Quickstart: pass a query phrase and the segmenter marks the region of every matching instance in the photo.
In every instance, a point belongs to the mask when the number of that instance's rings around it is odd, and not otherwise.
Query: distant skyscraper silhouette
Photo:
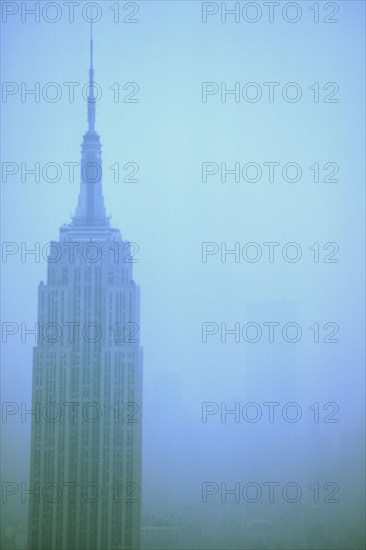
[[[39,338],[33,357],[33,408],[36,412],[32,418],[30,490],[35,492],[28,497],[30,503],[28,532],[29,550],[110,550],[115,549],[138,550],[140,535],[141,425],[142,383],[142,349],[139,343],[139,289],[132,279],[132,267],[129,242],[122,240],[119,230],[111,227],[105,211],[102,189],[100,137],[95,130],[95,110],[93,56],[93,39],[91,35],[88,107],[88,129],[84,136],[82,145],[80,193],[75,215],[70,223],[60,227],[60,241],[51,243],[46,284],[39,285],[38,306]]]

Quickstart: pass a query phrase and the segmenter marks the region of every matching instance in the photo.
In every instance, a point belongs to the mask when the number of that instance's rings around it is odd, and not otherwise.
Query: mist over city
[[[2,176],[1,547],[6,550],[357,550],[365,548],[365,390],[364,246],[365,2],[241,2],[162,1],[36,2],[2,1],[2,163]]]

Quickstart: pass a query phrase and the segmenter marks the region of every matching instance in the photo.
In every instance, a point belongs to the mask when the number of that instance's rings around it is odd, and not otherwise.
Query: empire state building
[[[102,189],[101,138],[95,130],[95,110],[93,52],[93,39],[91,35],[87,128],[81,148],[80,190],[76,212],[70,223],[61,226],[59,241],[51,242],[47,266],[47,283],[40,282],[38,297],[39,339],[34,349],[32,398],[34,414],[32,418],[28,540],[28,550],[138,550],[140,534],[141,462],[142,350],[139,341],[139,289],[132,277],[133,256],[129,242],[122,239],[120,231],[112,227],[106,214]]]

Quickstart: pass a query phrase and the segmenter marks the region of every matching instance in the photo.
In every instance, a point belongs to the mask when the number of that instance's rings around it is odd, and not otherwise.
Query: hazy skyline
[[[287,477],[279,465],[291,460],[291,478],[301,484],[345,480],[345,497],[337,506],[337,525],[352,528],[348,506],[360,531],[362,508],[355,497],[362,466],[360,435],[363,429],[364,299],[364,248],[361,241],[364,224],[364,76],[363,2],[337,2],[339,24],[314,23],[314,13],[304,1],[301,19],[294,25],[280,17],[270,24],[264,14],[258,23],[222,21],[219,12],[202,22],[202,2],[163,2],[139,2],[138,23],[113,23],[112,2],[103,2],[101,19],[94,24],[96,80],[104,92],[98,104],[98,133],[102,135],[106,211],[125,238],[138,244],[133,277],[141,288],[141,339],[144,345],[143,515],[188,517],[190,505],[207,532],[215,528],[225,542],[227,511],[217,495],[204,505],[201,498],[202,482],[247,482]],[[20,11],[2,23],[3,81],[19,84],[19,90],[2,102],[3,162],[15,163],[18,173],[2,181],[2,241],[19,245],[19,251],[3,260],[3,321],[19,325],[19,331],[3,343],[2,400],[30,405],[32,350],[35,343],[30,335],[22,342],[21,322],[32,329],[36,321],[38,282],[46,279],[46,262],[40,253],[39,263],[29,254],[22,263],[21,245],[45,247],[74,210],[79,192],[78,167],[72,183],[65,163],[79,162],[80,137],[86,122],[86,103],[79,91],[87,82],[89,24],[76,12],[74,23],[69,23],[66,10],[58,23],[22,21]],[[306,412],[298,423],[220,422],[220,412],[202,423],[202,404],[259,401],[248,396],[246,366],[270,356],[280,384],[283,357],[296,357],[296,395],[292,397]],[[12,415],[3,424],[3,480],[27,481],[31,417],[22,423],[19,415]],[[30,87],[56,81],[63,94],[58,102],[21,100],[21,82]],[[264,172],[258,182],[221,180],[221,163],[232,169],[256,162]],[[284,342],[280,325],[278,341],[268,343],[267,322],[297,322],[303,334],[297,343]],[[230,336],[222,343],[222,322],[229,329],[251,322],[259,323],[264,333],[256,344]],[[309,407],[315,404],[338,403],[337,424],[315,423]],[[282,386],[269,386],[264,376],[261,402],[282,401]],[[291,161],[302,167],[302,179],[293,183],[283,180],[282,167]],[[318,81],[321,97],[335,89],[322,87],[329,82],[338,83],[337,103],[313,102]],[[295,103],[283,100],[282,89],[289,82],[299,83],[303,97]],[[247,83],[256,82],[264,95],[256,104],[244,100],[242,92]],[[52,183],[42,176],[42,166],[55,162],[63,169],[60,181]],[[295,242],[301,247],[302,259],[294,263],[283,259],[283,246]],[[242,252],[247,243],[257,243],[263,255],[258,262],[245,261]],[[39,161],[42,178],[37,182],[28,174],[22,183],[22,162],[29,168]],[[25,517],[24,505],[12,499],[10,525]],[[333,513],[324,507],[316,510],[327,534]],[[202,182],[203,163],[218,164],[220,171]],[[203,83],[216,83],[219,91],[202,101]],[[280,163],[274,183],[268,182],[266,163]],[[322,181],[331,171],[326,163],[339,165],[336,183]],[[222,83],[231,91],[239,83],[240,101],[231,93],[221,102]],[[337,344],[322,341],[333,329],[327,323],[338,325]],[[268,82],[278,82],[274,103],[267,100]],[[252,510],[241,525],[271,514]],[[130,175],[139,182],[114,182],[118,165],[122,176]],[[203,322],[219,329],[202,342]],[[273,263],[268,260],[268,242],[279,243]],[[203,243],[211,243],[216,252],[202,261]],[[74,103],[69,101],[67,82],[76,82]],[[223,242],[228,250],[240,249],[239,262],[234,254],[222,257]],[[324,263],[325,256],[334,251],[338,263]],[[289,318],[275,311],[290,303]],[[124,103],[122,98],[133,92],[138,102]],[[319,163],[320,182],[314,181],[315,163]],[[319,344],[315,338],[314,323],[319,323]],[[340,250],[322,248],[334,242]],[[347,463],[347,448],[354,449]],[[229,514],[235,524],[236,511]]]

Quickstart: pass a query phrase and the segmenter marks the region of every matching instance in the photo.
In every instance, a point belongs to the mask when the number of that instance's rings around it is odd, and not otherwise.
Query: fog
[[[141,289],[140,342],[143,348],[142,475],[141,548],[201,550],[218,549],[364,549],[364,119],[364,3],[350,1],[333,3],[340,9],[334,14],[319,1],[319,23],[309,2],[301,2],[299,21],[291,23],[295,7],[283,16],[283,1],[270,22],[265,1],[251,3],[260,8],[257,22],[247,22],[242,14],[223,17],[221,2],[171,1],[158,2],[99,2],[101,18],[94,24],[94,70],[102,95],[96,103],[96,126],[103,148],[103,194],[113,227],[121,229],[122,237],[136,244],[134,279]],[[60,19],[51,24],[52,10],[38,21],[22,12],[21,2],[3,2],[2,35],[2,111],[2,325],[2,548],[24,550],[27,546],[27,513],[29,501],[21,491],[29,488],[31,419],[32,357],[36,337],[30,333],[37,321],[38,285],[47,278],[47,243],[58,240],[59,229],[75,211],[80,185],[77,167],[72,178],[70,164],[80,162],[80,144],[86,128],[86,102],[81,92],[89,77],[89,24],[77,5],[72,23],[65,3],[59,1]],[[239,3],[248,20],[255,17],[254,9]],[[47,163],[56,163],[61,171],[59,181],[51,181],[56,171]],[[4,491],[4,483],[14,483],[14,495]],[[39,96],[25,93],[39,84]],[[75,83],[73,102],[67,83]],[[327,16],[339,22],[325,22]]]

